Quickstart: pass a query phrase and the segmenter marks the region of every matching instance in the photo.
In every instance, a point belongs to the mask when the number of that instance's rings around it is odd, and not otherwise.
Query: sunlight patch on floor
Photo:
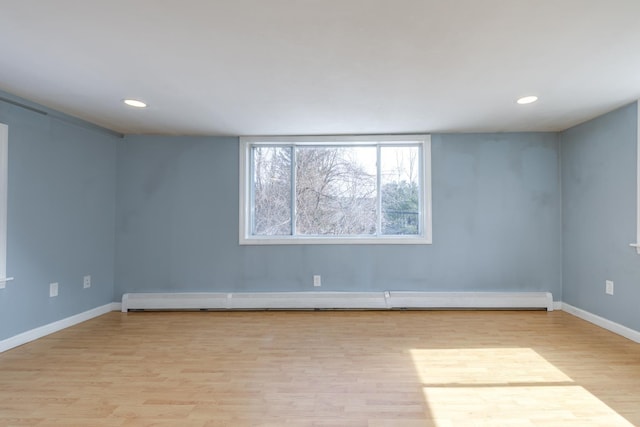
[[[432,417],[438,427],[463,426],[598,426],[633,426],[627,420],[530,348],[481,348],[477,349],[413,349],[411,353],[416,370],[422,383],[424,396]]]
[[[424,385],[445,384],[483,384],[573,382],[570,378],[530,348],[479,348],[475,349],[417,349],[411,350],[412,358],[420,379]]]

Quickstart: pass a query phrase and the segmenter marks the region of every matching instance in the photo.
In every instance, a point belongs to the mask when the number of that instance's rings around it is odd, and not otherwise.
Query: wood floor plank
[[[326,311],[318,312],[178,312],[110,313],[0,354],[0,426],[234,426],[358,426],[377,427],[400,426],[625,426],[640,425],[640,345],[562,312],[524,311]]]

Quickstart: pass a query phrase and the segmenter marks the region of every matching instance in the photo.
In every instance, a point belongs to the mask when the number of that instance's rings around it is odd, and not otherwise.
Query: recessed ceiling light
[[[141,101],[133,99],[126,99],[122,101],[127,105],[138,108],[143,108],[147,107],[147,104]]]
[[[535,96],[526,96],[518,99],[517,102],[519,104],[529,104],[537,101],[539,97]]]

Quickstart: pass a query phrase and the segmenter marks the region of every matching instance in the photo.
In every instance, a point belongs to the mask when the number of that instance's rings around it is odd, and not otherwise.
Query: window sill
[[[239,241],[239,245],[346,245],[428,245],[432,244],[431,239],[426,237],[412,236],[402,237],[398,236],[380,237],[373,237],[369,238],[365,237],[306,237],[284,238],[279,238],[271,236],[265,237],[251,236],[253,237],[241,237]]]

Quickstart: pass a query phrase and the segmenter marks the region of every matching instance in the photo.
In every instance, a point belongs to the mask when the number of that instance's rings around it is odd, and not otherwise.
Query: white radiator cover
[[[552,294],[548,292],[428,292],[397,292],[390,292],[391,296],[391,306],[394,308],[406,307],[417,308],[545,308],[549,311],[553,311],[553,301]]]
[[[383,292],[258,292],[228,293],[129,293],[122,295],[122,311],[135,310],[219,310],[248,309],[252,310],[273,309],[452,309],[458,308],[471,309],[503,308],[532,309],[545,309],[553,312],[553,301],[552,294],[548,292],[425,292],[403,291],[387,291]]]

